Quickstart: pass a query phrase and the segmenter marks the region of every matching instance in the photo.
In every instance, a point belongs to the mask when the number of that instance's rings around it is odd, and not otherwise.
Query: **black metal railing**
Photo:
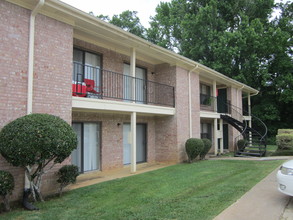
[[[212,140],[212,136],[211,133],[201,133],[201,139],[207,139]]]
[[[167,85],[142,79],[111,71],[102,69],[98,67],[95,67],[74,62],[73,69],[73,73],[72,92],[73,96],[87,97],[94,98],[114,100],[121,100],[127,102],[132,102],[144,104],[149,104],[172,107],[175,107],[175,92],[174,87]],[[135,88],[133,92],[133,87]]]
[[[215,107],[216,101],[217,98],[209,95],[203,94],[201,92],[200,97],[200,106],[201,110],[215,111]]]

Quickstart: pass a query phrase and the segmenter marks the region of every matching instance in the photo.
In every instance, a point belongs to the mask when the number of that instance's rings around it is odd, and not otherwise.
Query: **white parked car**
[[[293,196],[293,159],[282,164],[277,174],[278,188],[279,191],[287,195]]]

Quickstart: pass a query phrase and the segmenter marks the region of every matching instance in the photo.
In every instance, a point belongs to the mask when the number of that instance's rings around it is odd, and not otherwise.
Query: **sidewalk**
[[[281,193],[277,190],[277,184],[276,175],[278,168],[270,174],[256,185],[249,191],[245,194],[237,201],[217,216],[214,220],[293,220],[293,198],[292,198]],[[287,158],[279,158],[282,159],[289,159]],[[259,158],[258,160],[263,160]]]

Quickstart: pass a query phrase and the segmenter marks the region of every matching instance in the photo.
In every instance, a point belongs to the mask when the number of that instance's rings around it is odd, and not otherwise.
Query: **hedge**
[[[293,134],[285,133],[281,133],[276,136],[276,143],[278,147],[278,150],[293,150]]]

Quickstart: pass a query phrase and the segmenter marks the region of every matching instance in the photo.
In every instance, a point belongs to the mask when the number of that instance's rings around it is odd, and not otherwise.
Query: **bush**
[[[212,146],[212,144],[211,140],[205,138],[203,139],[202,140],[204,144],[204,147],[200,154],[200,158],[201,160],[205,159],[206,154],[208,153]]]
[[[79,174],[78,167],[75,165],[66,165],[62,167],[61,167],[58,172],[57,175],[59,177],[57,180],[58,184],[59,182],[60,184],[59,194],[61,195],[64,188],[65,187],[68,185],[76,182],[76,179]]]
[[[14,179],[11,173],[7,171],[0,170],[0,195],[3,199],[4,203],[4,207],[6,211],[9,211],[10,209],[9,200],[8,195],[11,194],[14,188]]]
[[[67,157],[70,155],[71,151],[75,149],[77,145],[77,138],[75,133],[69,124],[59,117],[47,114],[30,114],[17,119],[4,126],[0,133],[0,152],[5,159],[14,166],[26,167],[26,166],[35,164],[53,158],[55,162],[60,163]]]
[[[293,156],[293,150],[278,150],[274,152],[270,155],[273,156]]]
[[[191,138],[187,140],[185,144],[185,147],[188,158],[188,160],[190,163],[201,153],[204,148],[204,144],[202,140],[200,139],[195,138]]]
[[[278,129],[278,135],[283,134],[293,134],[293,129]]]
[[[278,147],[278,150],[293,150],[293,134],[285,133],[281,133],[276,136],[276,143]]]
[[[52,168],[55,163],[60,163],[70,155],[73,150],[77,147],[77,138],[76,134],[70,125],[65,121],[59,117],[47,114],[30,114],[17,119],[4,126],[0,133],[0,152],[5,159],[14,166],[25,168],[27,176],[30,181],[31,191],[36,201],[36,194],[40,200],[43,200],[40,192],[42,175],[45,173],[44,168],[50,163],[50,168]]]
[[[245,148],[246,144],[246,140],[242,139],[240,140],[238,140],[237,143],[237,147],[239,151],[241,151]]]

